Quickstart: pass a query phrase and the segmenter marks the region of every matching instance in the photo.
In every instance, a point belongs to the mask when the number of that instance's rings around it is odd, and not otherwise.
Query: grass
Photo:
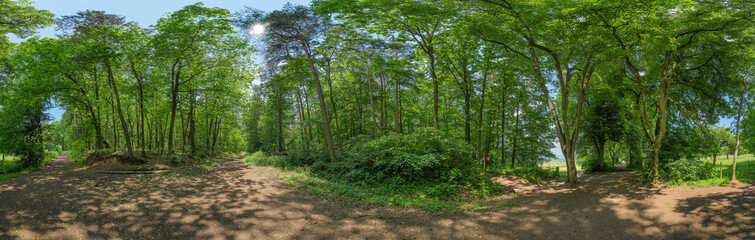
[[[403,207],[407,208],[414,207],[425,209],[430,211],[443,213],[452,212],[459,212],[467,210],[473,210],[475,207],[467,202],[454,199],[448,200],[441,200],[429,198],[425,196],[403,192],[399,192],[383,187],[357,186],[346,183],[331,181],[315,176],[308,169],[305,168],[293,171],[283,171],[277,176],[281,179],[288,185],[292,187],[302,189],[306,191],[325,198],[344,198],[384,206]]]
[[[752,182],[755,178],[755,158],[751,153],[746,155],[739,155],[737,160],[736,177],[738,181],[747,183]],[[733,160],[731,155],[727,160],[725,155],[721,156],[717,156],[716,166],[717,165],[716,171],[719,172],[721,164],[723,164],[723,179],[730,179],[731,177],[732,162]],[[712,158],[708,158],[703,160],[712,162]]]
[[[0,181],[2,181],[20,176],[21,174],[30,172],[36,169],[32,168],[22,168],[21,164],[18,160],[18,157],[12,156],[5,156],[5,161],[1,163],[3,167],[0,171]],[[2,155],[0,155],[0,161],[2,161]]]
[[[567,169],[566,162],[564,161],[553,161],[541,164],[542,169],[547,169],[553,171],[558,167],[559,172],[558,172],[560,176],[564,176],[568,174]],[[578,164],[576,166],[577,172],[582,172],[582,167]]]
[[[689,181],[674,185],[676,186],[697,187],[715,186],[729,183],[731,178],[732,162],[733,160],[731,154],[727,160],[725,155],[715,157],[717,158],[715,171],[717,175],[721,174],[721,166],[723,166],[722,178],[716,178],[698,181]],[[736,177],[737,181],[745,183],[749,183],[755,181],[755,158],[751,153],[746,155],[739,155],[737,160]],[[710,157],[708,158],[704,158],[703,161],[712,162],[714,158]]]
[[[397,189],[387,186],[359,185],[341,181],[323,178],[311,172],[309,168],[297,168],[290,166],[287,157],[277,156],[263,156],[260,152],[246,156],[243,160],[244,163],[251,165],[274,167],[281,170],[276,176],[291,187],[301,189],[324,198],[348,199],[376,205],[406,208],[420,208],[434,212],[443,213],[479,210],[490,206],[492,202],[501,202],[501,198],[494,197],[487,199],[474,198],[470,192],[446,199],[439,199],[417,192],[413,187],[409,186],[403,189]]]

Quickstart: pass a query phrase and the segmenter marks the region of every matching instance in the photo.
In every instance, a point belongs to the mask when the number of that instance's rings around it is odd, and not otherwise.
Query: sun
[[[259,24],[255,24],[250,27],[250,35],[255,36],[261,36],[264,34],[265,30],[265,26],[261,24],[257,23]]]

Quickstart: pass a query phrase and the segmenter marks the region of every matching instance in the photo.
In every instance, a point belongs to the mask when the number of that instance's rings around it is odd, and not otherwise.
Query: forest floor
[[[322,198],[289,188],[276,177],[280,170],[267,167],[247,166],[238,159],[223,160],[210,169],[199,174],[113,175],[98,173],[95,168],[76,168],[64,157],[41,169],[0,183],[0,239],[755,239],[755,221],[753,214],[755,199],[755,185],[742,183],[704,188],[670,188],[640,184],[637,174],[627,171],[581,175],[578,188],[563,184],[563,180],[532,186],[517,186],[520,193],[506,204],[484,210],[444,214],[415,209],[401,209],[368,205],[348,200]],[[504,184],[522,184],[515,181],[499,181]]]

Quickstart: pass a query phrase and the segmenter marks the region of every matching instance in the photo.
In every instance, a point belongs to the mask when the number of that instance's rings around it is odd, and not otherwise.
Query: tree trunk
[[[307,134],[306,126],[303,125],[305,124],[304,121],[305,117],[303,104],[302,100],[300,87],[297,87],[296,89],[298,104],[299,108],[300,122],[302,122],[302,127],[301,125],[302,131],[302,139],[306,140],[305,138]],[[305,147],[309,146],[308,145],[307,143]]]
[[[133,149],[131,143],[130,132],[129,127],[124,117],[122,109],[118,89],[114,77],[109,61],[106,58],[105,63],[108,73],[108,77],[112,86],[115,98],[115,103],[116,101],[118,115],[121,123],[124,135],[126,145],[128,153],[127,157],[133,157]]]
[[[369,93],[371,109],[372,118],[373,132],[374,138],[376,139],[378,138],[378,134],[376,118],[375,113],[375,105],[373,97],[373,87],[371,75],[370,70],[369,62],[368,60],[365,64],[366,70],[366,74],[369,87]]]
[[[478,119],[478,152],[478,156],[483,155],[482,153],[483,137],[482,139],[483,119],[483,114],[485,103],[485,94],[487,78],[487,71],[485,71],[483,79],[483,82],[481,92],[481,101]]]
[[[506,106],[506,88],[505,86],[502,90],[501,99],[501,125],[500,130],[501,152],[501,162],[502,166],[505,166],[505,161],[506,157],[505,150],[505,141],[506,119],[506,110],[505,112]]]
[[[713,163],[715,166],[716,162],[717,154],[713,154]]]
[[[330,130],[327,111],[322,89],[319,79],[319,76],[314,64],[314,61],[311,55],[308,47],[306,43],[303,44],[303,46],[307,57],[309,61],[310,69],[312,73],[318,95],[323,122],[325,139],[329,154],[329,157],[331,162],[335,161],[335,151],[332,140]]]
[[[380,124],[381,128],[386,126],[385,119],[385,107],[384,80],[382,76],[378,78],[380,87],[379,91],[380,101],[381,101],[380,106]]]
[[[336,136],[339,146],[339,151],[342,155],[343,153],[343,143],[341,135],[339,122],[336,103],[334,99],[335,94],[332,88],[332,80],[330,76],[330,65],[328,65],[328,70],[327,74],[328,82],[328,86],[330,93],[329,97],[330,99],[333,111],[335,123],[336,123]],[[330,62],[327,63],[330,64]]]
[[[400,133],[399,106],[399,88],[398,79],[394,79],[395,83],[394,87],[395,95],[395,104],[394,123],[395,131],[397,134]]]
[[[307,119],[311,119],[311,114],[310,116],[311,110],[308,98],[306,91],[306,87],[303,92],[305,103],[306,115]],[[312,141],[313,137],[313,132],[311,124],[308,123],[307,126],[309,130],[309,140]]]
[[[283,96],[278,91],[276,98],[277,104],[277,108],[278,130],[278,147],[279,151],[285,151],[284,141],[283,120],[283,113],[281,99]]]
[[[630,147],[629,152],[629,161],[628,166],[633,167],[635,166],[634,157],[634,155],[632,150]]]
[[[596,148],[598,157],[597,161],[597,165],[596,165],[594,170],[597,171],[601,171],[605,170],[604,152],[605,148],[605,141],[601,140],[594,136],[593,141],[594,143]]]
[[[465,104],[464,102],[465,128],[465,140],[467,144],[471,144],[471,109],[470,111],[471,105],[471,96],[470,91],[468,88],[467,90],[464,97]]]
[[[86,106],[87,111],[88,110],[89,114],[92,118],[92,123],[94,127],[95,131],[95,140],[96,138],[95,146],[96,150],[99,150],[105,148],[109,148],[109,144],[104,140],[101,124],[101,120],[97,115],[93,107],[91,106]],[[84,126],[82,123],[82,127]]]
[[[171,110],[169,126],[168,133],[168,143],[167,150],[168,154],[172,154],[174,151],[174,132],[175,118],[177,107],[178,101],[177,101],[179,85],[178,87],[178,78],[175,78],[171,87]]]
[[[430,74],[433,84],[433,104],[434,128],[439,131],[439,116],[438,112],[439,106],[438,95],[439,97],[438,82],[437,77],[435,69],[435,57],[433,47],[430,43],[427,46],[427,54],[429,58],[429,64]]]
[[[215,152],[216,141],[218,136],[220,132],[220,128],[222,123],[222,118],[221,118],[216,121],[217,126],[215,127],[215,131],[212,137],[212,143],[211,152]],[[208,137],[209,139],[209,136]]]
[[[658,164],[660,161],[660,152],[662,140],[666,132],[667,120],[667,110],[668,100],[670,89],[671,82],[666,78],[662,79],[659,91],[660,93],[659,99],[658,116],[656,123],[654,142],[653,157],[649,165],[650,170],[648,178],[651,182],[655,182],[657,179],[658,168]]]
[[[214,122],[215,118],[210,118],[208,115],[206,118],[206,122],[207,130],[205,136],[205,149],[209,149],[210,147],[210,137],[213,131]]]
[[[191,149],[191,154],[194,155],[196,154],[196,139],[195,116],[195,97],[194,93],[193,88],[190,81],[188,83],[189,90],[188,94],[189,100],[189,115],[188,119],[189,129],[189,142]]]
[[[143,84],[143,79],[137,74],[134,63],[132,61],[131,65],[132,71],[137,81],[139,97],[140,120],[141,122],[141,134],[140,138],[141,142],[141,146],[142,156],[146,158],[145,145],[145,112],[144,107]]]
[[[119,146],[118,138],[117,133],[117,126],[115,122],[115,107],[113,101],[110,101],[111,109],[112,114],[110,114],[110,121],[113,128],[113,142],[114,140],[113,151],[115,152]],[[112,98],[114,98],[114,95],[111,94]]]
[[[736,141],[734,154],[731,167],[732,169],[732,176],[731,180],[732,182],[736,181],[736,162],[738,155],[740,144],[740,133],[741,119],[743,106],[745,99],[745,93],[747,89],[747,77],[743,77],[743,88],[740,97],[740,102],[738,110],[737,118],[736,135]]]
[[[521,110],[522,93],[520,88],[519,91],[517,99],[517,106],[515,114],[516,118],[515,117],[515,122],[513,138],[512,146],[511,167],[514,168],[515,166],[516,154],[518,146],[517,145],[519,126],[520,128]]]

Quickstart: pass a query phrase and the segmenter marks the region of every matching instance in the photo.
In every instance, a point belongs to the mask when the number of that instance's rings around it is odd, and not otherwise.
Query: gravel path
[[[236,158],[219,163],[207,172],[193,176],[129,175],[113,175],[97,174],[93,169],[76,169],[65,164],[57,164],[20,177],[0,182],[0,239],[755,239],[753,208],[755,187],[751,184],[690,189],[684,188],[665,189],[639,184],[635,173],[619,172],[580,176],[581,186],[572,187],[559,183],[523,187],[520,194],[506,205],[479,211],[440,215],[419,210],[399,210],[382,207],[372,207],[344,200],[324,199],[287,188],[275,178],[276,169],[246,166]]]

